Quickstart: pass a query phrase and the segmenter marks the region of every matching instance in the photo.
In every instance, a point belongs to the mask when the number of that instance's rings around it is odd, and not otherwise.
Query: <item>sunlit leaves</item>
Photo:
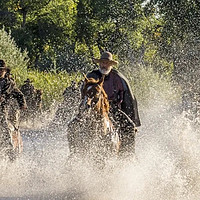
[[[4,29],[0,29],[0,59],[3,59],[6,63],[6,65],[10,67],[12,69],[12,73],[16,74],[15,75],[15,78],[18,84],[23,80],[23,78],[27,76],[26,70],[27,68],[29,59],[27,55],[27,52],[22,52],[17,46],[11,35],[7,33]]]
[[[147,7],[150,6],[150,7],[155,6],[158,8],[157,11],[159,13],[164,17],[166,24],[165,28],[166,32],[165,33],[166,35],[173,34],[174,37],[178,36],[179,37],[184,37],[182,34],[185,32],[191,31],[197,34],[200,26],[200,4],[198,0],[186,0],[182,1],[176,0],[172,1],[164,0],[151,0]]]

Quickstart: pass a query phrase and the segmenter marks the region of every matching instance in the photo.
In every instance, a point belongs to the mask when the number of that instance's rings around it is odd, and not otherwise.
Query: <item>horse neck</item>
[[[109,104],[106,97],[105,97],[103,93],[102,93],[100,98],[98,102],[95,107],[96,111],[101,115],[104,116],[108,116],[109,108]]]

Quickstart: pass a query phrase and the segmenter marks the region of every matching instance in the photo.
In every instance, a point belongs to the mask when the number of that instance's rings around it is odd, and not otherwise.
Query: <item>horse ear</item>
[[[83,73],[84,79],[85,77],[85,81],[87,84],[88,80],[88,79],[85,73]]]
[[[98,83],[99,85],[103,85],[104,80],[105,76],[106,75],[102,75],[102,76]]]

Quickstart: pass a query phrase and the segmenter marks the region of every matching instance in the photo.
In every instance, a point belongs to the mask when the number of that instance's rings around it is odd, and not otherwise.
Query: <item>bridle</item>
[[[79,114],[81,115],[86,111],[90,112],[90,110],[92,110],[97,111],[94,113],[97,113],[102,114],[105,108],[106,103],[104,101],[106,100],[103,98],[107,98],[107,96],[103,88],[104,76],[99,80],[96,80],[92,78],[90,78],[88,79],[85,75],[85,79],[84,84],[82,88],[82,101],[79,107]]]
[[[99,85],[95,83],[96,84],[90,85],[86,88],[86,93],[84,97],[83,102],[84,110],[90,109],[89,110],[97,108],[98,103],[102,100],[103,96],[103,88]]]

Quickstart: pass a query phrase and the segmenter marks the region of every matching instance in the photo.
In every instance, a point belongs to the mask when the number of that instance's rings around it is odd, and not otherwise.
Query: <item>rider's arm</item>
[[[122,103],[122,102],[124,98],[124,88],[121,80],[120,77],[117,77],[116,86],[117,84],[118,96],[118,102],[121,103]]]

